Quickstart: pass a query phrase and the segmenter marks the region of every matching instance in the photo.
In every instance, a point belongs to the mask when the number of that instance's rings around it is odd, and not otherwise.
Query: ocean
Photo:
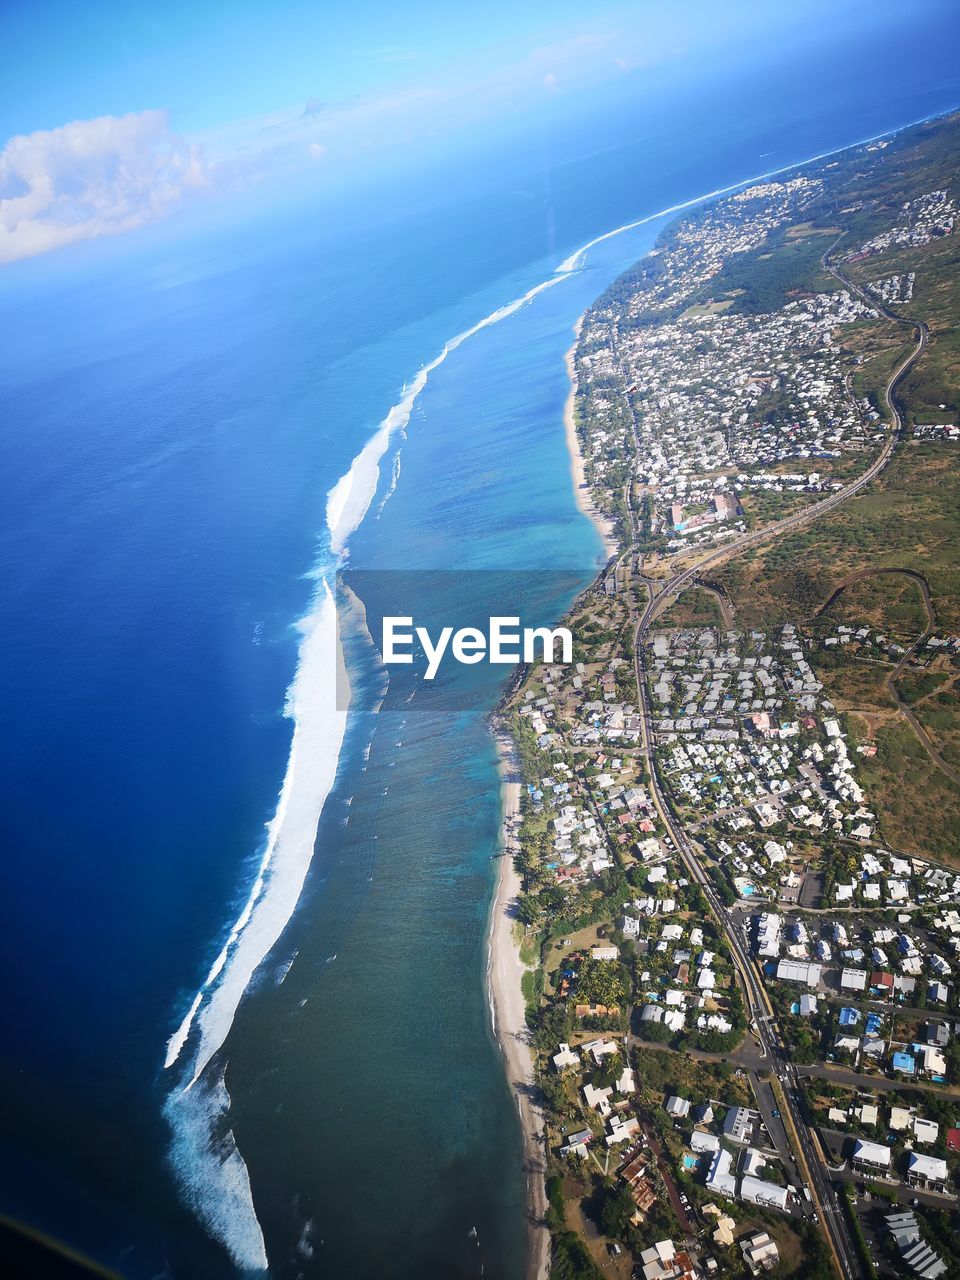
[[[537,605],[558,615],[601,558],[599,538],[575,505],[562,421],[572,324],[605,286],[652,246],[672,206],[952,106],[958,84],[905,60],[880,102],[860,78],[786,81],[758,116],[753,88],[732,90],[720,103],[626,118],[609,106],[555,136],[526,175],[515,156],[468,175],[458,160],[430,200],[421,175],[388,206],[345,203],[321,217],[303,206],[218,229],[168,227],[7,270],[0,301],[4,503],[0,509],[3,832],[0,1210],[130,1276],[338,1276],[520,1277],[526,1238],[520,1134],[493,1037],[485,983],[485,933],[496,868],[500,789],[485,717],[499,696],[497,673],[481,676],[471,704],[444,713],[385,703],[377,666],[354,636],[343,644],[353,694],[348,712],[335,697],[336,634],[329,592],[336,568],[424,571],[455,570],[471,593],[485,570],[571,573]]]

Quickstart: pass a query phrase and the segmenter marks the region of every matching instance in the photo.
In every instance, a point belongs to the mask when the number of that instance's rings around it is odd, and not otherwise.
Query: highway
[[[734,557],[751,548],[817,520],[854,496],[869,485],[888,464],[902,435],[903,422],[894,400],[895,388],[927,347],[929,339],[929,329],[925,322],[900,316],[867,294],[827,261],[827,256],[835,246],[835,241],[820,259],[823,268],[867,304],[893,322],[910,327],[917,336],[916,346],[904,358],[891,375],[885,388],[884,399],[890,414],[892,428],[878,456],[866,470],[847,485],[817,502],[788,517],[745,534],[701,558],[693,565],[664,582],[661,590],[655,594],[651,590],[651,598],[638,624],[638,630],[648,628],[655,614],[694,581],[705,569]]]
[[[891,430],[877,458],[863,473],[837,492],[778,522],[747,533],[712,552],[664,582],[658,592],[647,578],[649,599],[637,623],[634,640],[634,657],[642,738],[641,745],[650,780],[651,792],[663,824],[691,876],[701,887],[712,912],[726,936],[743,985],[751,1027],[772,1073],[776,1076],[782,1114],[795,1147],[839,1275],[850,1280],[863,1274],[861,1259],[839,1199],[817,1153],[811,1133],[802,1116],[796,1068],[787,1059],[776,1031],[773,1011],[750,953],[746,935],[719,897],[711,879],[702,866],[694,844],[671,810],[662,784],[653,747],[652,718],[644,664],[644,651],[649,629],[657,614],[709,567],[821,518],[867,487],[890,461],[903,430],[903,420],[893,398],[898,384],[926,348],[929,335],[926,324],[896,315],[867,297],[869,304],[897,323],[910,325],[916,336],[916,345],[889,377],[884,395],[891,419]],[[864,293],[825,260],[834,246],[823,255],[823,267],[863,299]]]
[[[849,1280],[861,1275],[859,1255],[849,1233],[843,1212],[813,1150],[809,1133],[799,1111],[796,1075],[792,1064],[786,1061],[775,1031],[772,1010],[749,952],[745,935],[733,922],[681,825],[674,817],[667,802],[654,760],[649,706],[646,687],[641,675],[641,701],[642,745],[649,769],[651,790],[662,820],[690,874],[703,890],[711,910],[727,937],[733,958],[743,984],[751,1030],[760,1042],[763,1054],[782,1086],[781,1112],[790,1118],[793,1130],[799,1137],[799,1160],[804,1182],[808,1184],[818,1213],[825,1228],[839,1273]]]

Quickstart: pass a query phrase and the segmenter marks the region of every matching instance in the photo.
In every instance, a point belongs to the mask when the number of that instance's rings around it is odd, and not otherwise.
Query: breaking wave
[[[294,723],[290,754],[274,815],[267,827],[265,848],[248,898],[183,1018],[166,1043],[165,1069],[181,1068],[163,1107],[172,1129],[171,1162],[185,1199],[211,1234],[223,1244],[239,1268],[248,1272],[266,1272],[268,1263],[262,1231],[253,1203],[248,1172],[228,1124],[230,1100],[224,1081],[226,1063],[219,1056],[244,993],[294,913],[312,858],[321,811],[335,781],[348,713],[337,705],[335,670],[347,686],[331,582],[337,565],[346,558],[349,540],[365,518],[380,486],[380,462],[396,436],[404,431],[432,372],[470,337],[512,315],[540,294],[582,268],[589,249],[618,235],[739,188],[835,153],[826,152],[684,201],[595,237],[564,259],[549,277],[455,336],[416,374],[348,469],[327,495],[326,520],[333,558],[316,569],[317,587],[308,612],[301,622],[297,669],[286,698],[285,713]],[[389,499],[399,477],[398,458],[383,502]]]

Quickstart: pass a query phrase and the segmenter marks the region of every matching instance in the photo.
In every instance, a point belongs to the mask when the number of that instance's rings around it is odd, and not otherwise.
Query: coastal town
[[[0,1280],[960,1280],[960,0],[495,0],[482,4],[233,0],[0,0],[0,455],[2,883],[0,1093]]]
[[[616,540],[606,569],[570,612],[575,662],[530,664],[500,711],[518,798],[505,837],[519,888],[513,926],[520,949],[533,1069],[542,1100],[544,1211],[553,1274],[674,1280],[711,1275],[960,1275],[960,847],[954,809],[960,631],[952,584],[918,552],[901,564],[846,562],[839,542],[818,597],[775,611],[736,559],[784,572],[775,541],[781,529],[819,555],[808,531],[890,467],[934,457],[938,468],[955,467],[957,427],[947,404],[897,395],[926,355],[929,328],[921,312],[954,232],[954,187],[944,176],[960,146],[956,119],[928,136],[867,144],[835,162],[748,188],[674,223],[651,256],[615,284],[585,317],[575,354],[576,438],[589,508]],[[928,815],[921,790],[906,799],[890,765],[892,735],[912,734],[911,770],[926,769],[943,808]]]

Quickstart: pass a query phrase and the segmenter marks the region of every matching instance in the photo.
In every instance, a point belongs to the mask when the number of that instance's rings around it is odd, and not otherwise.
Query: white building
[[[552,1060],[555,1067],[558,1072],[571,1067],[579,1065],[579,1058],[577,1054],[571,1050],[569,1044],[561,1042],[559,1046],[559,1052],[553,1056]]]
[[[789,959],[781,959],[778,964],[776,974],[779,980],[791,981],[805,984],[810,987],[816,987],[820,981],[823,966],[819,964]]]
[[[719,1138],[715,1135],[698,1130],[694,1130],[690,1139],[690,1147],[693,1152],[699,1154],[707,1152],[713,1153],[719,1150],[720,1145]]]
[[[742,1238],[739,1243],[745,1260],[752,1274],[757,1275],[762,1270],[770,1270],[779,1263],[779,1253],[776,1245],[767,1232],[758,1232],[750,1236]]]
[[[730,1107],[723,1121],[723,1133],[729,1140],[739,1143],[745,1143],[750,1125],[752,1112],[747,1108],[741,1107]]]
[[[865,991],[868,976],[865,970],[849,968],[843,968],[841,975],[841,989],[848,990]]]
[[[786,1189],[773,1183],[749,1176],[741,1178],[740,1191],[741,1198],[746,1201],[764,1207],[775,1208],[781,1211],[786,1211],[788,1194]]]
[[[948,1176],[947,1163],[942,1159],[912,1152],[909,1157],[907,1176],[911,1185],[922,1187],[940,1188],[945,1187]]]
[[[857,1140],[853,1153],[853,1164],[863,1164],[875,1169],[889,1170],[891,1159],[891,1151],[889,1147],[864,1140]]]

